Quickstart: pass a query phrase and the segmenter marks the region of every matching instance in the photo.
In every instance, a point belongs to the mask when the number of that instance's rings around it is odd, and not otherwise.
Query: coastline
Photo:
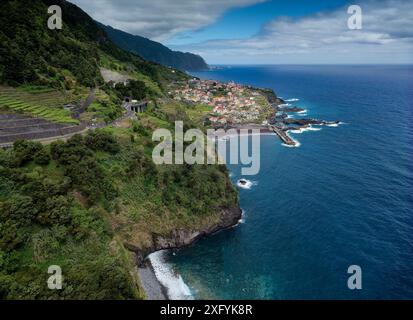
[[[156,276],[153,266],[150,260],[148,258],[142,266],[138,266],[138,270],[139,278],[146,296],[146,300],[155,300],[160,301],[165,300],[169,300],[167,293],[167,288],[163,286]]]
[[[214,234],[237,226],[242,223],[243,215],[243,211],[239,206],[228,209],[222,209],[222,215],[220,223],[203,230],[174,230],[169,237],[164,237],[153,235],[153,244],[152,248],[144,253],[138,250],[134,250],[137,258],[137,267],[141,283],[147,300],[178,300],[193,299],[189,292],[189,288],[185,284],[180,275],[175,274],[172,268],[163,257],[157,256],[155,266],[150,255],[162,254],[170,250],[178,250],[196,243],[201,238],[214,235]],[[246,124],[231,128],[236,130],[238,134],[245,135],[276,136],[280,137],[277,133],[268,126],[253,124]],[[234,134],[224,134],[217,137],[220,139],[226,139],[231,138]],[[181,288],[180,293],[175,292],[172,297],[168,292],[172,289]],[[295,145],[282,144],[285,146],[300,146],[299,142],[293,140]],[[259,133],[251,133],[251,129],[260,129]],[[163,270],[157,270],[163,276],[157,276],[156,268]],[[249,129],[248,133],[240,133],[244,129]],[[285,130],[285,135],[293,129]],[[182,292],[187,292],[183,295]]]
[[[196,243],[199,239],[216,234],[221,231],[237,226],[243,218],[243,212],[238,205],[232,208],[221,208],[221,219],[217,224],[206,227],[200,230],[175,230],[167,237],[157,235],[153,235],[153,243],[151,247],[144,251],[129,247],[136,254],[136,265],[140,278],[141,283],[146,296],[147,300],[171,300],[175,299],[168,294],[168,288],[162,282],[156,274],[155,267],[150,255],[159,253],[162,254],[162,251],[180,249]],[[180,285],[185,285],[179,276]],[[159,261],[160,266],[164,261]],[[181,299],[191,298],[186,296]]]
[[[175,273],[172,266],[170,266],[163,255],[166,250],[173,250],[182,248],[193,244],[201,238],[212,235],[220,231],[234,227],[242,223],[243,216],[243,212],[238,204],[235,208],[220,208],[222,213],[220,222],[215,225],[208,226],[202,230],[173,230],[169,236],[165,237],[154,234],[152,238],[152,246],[148,248],[144,253],[136,248],[129,248],[136,253],[138,271],[142,285],[148,300],[177,300],[194,299],[188,287],[184,282],[180,275]],[[266,135],[277,136],[285,147],[299,147],[300,143],[287,134],[288,132],[297,133],[298,131],[303,132],[307,130],[322,130],[320,129],[312,128],[312,125],[323,126],[323,125],[336,126],[341,122],[336,121],[332,122],[313,119],[295,119],[288,116],[277,119],[277,112],[281,111],[284,115],[287,113],[306,113],[306,110],[296,107],[281,109],[280,108],[285,101],[277,97],[272,91],[267,91],[266,96],[271,105],[275,108],[272,118],[275,122],[268,121],[268,124],[246,123],[228,127],[226,131],[231,128],[233,132],[225,132],[219,133],[216,137],[220,140],[226,140],[236,135],[257,135],[262,136]],[[283,125],[279,127],[279,120]],[[300,99],[294,99],[293,101],[297,101]]]

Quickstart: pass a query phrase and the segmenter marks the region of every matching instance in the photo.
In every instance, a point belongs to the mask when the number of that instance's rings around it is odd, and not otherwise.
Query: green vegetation
[[[206,124],[206,118],[207,120],[209,114],[213,111],[213,107],[212,107],[208,105],[200,104],[195,104],[197,105],[190,106],[188,107],[187,112],[189,118],[193,121],[199,126]]]
[[[219,221],[219,208],[234,207],[237,203],[237,194],[229,179],[226,167],[217,165],[197,165],[189,166],[171,165],[157,166],[152,163],[151,155],[154,144],[151,140],[151,132],[159,124],[173,126],[170,119],[187,118],[184,108],[177,110],[169,106],[152,106],[152,110],[143,118],[123,128],[108,128],[87,133],[85,136],[75,135],[66,142],[58,141],[47,147],[35,142],[17,141],[12,149],[0,152],[0,299],[116,299],[143,298],[144,294],[139,286],[132,253],[125,249],[131,247],[144,251],[150,246],[153,234],[168,236],[172,231],[184,228],[195,229]],[[62,290],[49,290],[46,285],[48,265],[58,265],[62,267],[64,282]]]
[[[119,105],[114,104],[110,101],[97,99],[96,101],[91,104],[88,108],[86,112],[81,115],[81,119],[90,123],[92,122],[97,123],[109,123],[113,121],[122,115],[122,111]]]
[[[137,54],[149,61],[153,61],[161,64],[165,66],[170,66],[182,70],[203,70],[208,69],[208,66],[201,56],[190,53],[173,51],[161,44],[145,38],[114,29],[111,27],[102,25],[102,26],[112,41],[120,47],[124,49]]]
[[[131,257],[125,258],[121,245],[114,235],[106,218],[108,212],[104,209],[117,195],[116,190],[96,159],[95,152],[118,152],[117,142],[112,136],[102,133],[93,133],[85,137],[75,136],[68,143],[58,142],[47,148],[38,143],[22,141],[15,142],[13,150],[0,152],[0,243],[0,299],[118,299],[143,297],[141,291],[131,278],[130,271],[133,265]],[[62,291],[49,290],[46,285],[48,265],[60,265],[64,274],[65,284]]]
[[[18,0],[6,0],[0,2],[0,82],[7,85],[0,87],[0,108],[6,108],[14,111],[27,113],[53,121],[68,123],[79,123],[71,118],[69,111],[63,109],[64,103],[77,103],[88,96],[88,87],[101,87],[100,94],[96,96],[96,100],[82,116],[82,120],[91,121],[95,123],[109,122],[120,116],[122,111],[121,102],[124,96],[131,96],[135,99],[151,99],[162,97],[165,86],[170,82],[187,79],[187,75],[179,71],[164,67],[155,63],[145,61],[141,57],[116,47],[108,38],[102,27],[76,6],[64,0],[36,0],[25,2]],[[59,5],[64,13],[63,26],[62,30],[49,30],[46,23],[49,16],[47,9],[51,4]],[[125,86],[119,83],[115,88],[109,84],[105,84],[100,71],[101,66],[120,73],[132,80]]]
[[[120,70],[139,74],[150,82],[156,83],[160,86],[169,81],[186,78],[185,74],[144,60],[138,56],[116,47],[108,38],[105,31],[98,24],[79,8],[64,0],[35,0],[26,2],[18,0],[5,0],[0,3],[0,23],[2,27],[0,31],[0,83],[7,83],[13,85],[27,84],[67,89],[72,89],[79,86],[92,87],[104,83],[100,73],[99,66],[107,66],[111,69]],[[62,30],[49,30],[46,22],[49,17],[47,9],[51,4],[59,5],[64,13],[63,26]]]
[[[139,121],[126,120],[118,127],[109,127],[45,146],[37,142],[17,141],[12,149],[0,150],[0,299],[142,299],[144,295],[137,276],[133,253],[125,248],[145,251],[151,247],[154,234],[168,236],[174,231],[185,228],[196,230],[218,221],[221,209],[237,206],[237,193],[231,183],[225,166],[209,165],[178,166],[172,165],[154,166],[151,155],[154,144],[151,140],[152,131],[159,127],[172,128],[174,120],[185,120],[185,129],[202,125],[202,115],[208,111],[203,105],[192,109],[176,103],[159,104],[167,84],[189,78],[184,73],[149,62],[112,44],[102,29],[86,14],[71,3],[61,0],[2,0],[0,6],[0,83],[9,85],[0,87],[0,107],[16,112],[28,113],[58,122],[77,123],[62,106],[86,98],[89,87],[97,87],[94,101],[82,116],[100,122],[109,122],[120,115],[123,95],[131,95],[136,99],[151,99],[149,111],[139,116]],[[128,75],[132,80],[127,86],[104,84],[99,67],[105,67]],[[61,6],[64,13],[63,30],[48,30],[47,25],[47,7],[54,4]],[[50,265],[60,265],[63,273],[63,290],[48,290],[46,280],[50,276],[46,271]]]
[[[57,91],[43,88],[25,87],[18,89],[7,87],[0,87],[0,108],[7,109],[12,111],[25,113],[41,117],[48,120],[63,123],[69,123],[78,124],[78,120],[73,119],[71,116],[70,111],[64,109],[62,105],[67,98],[64,95]],[[57,105],[61,103],[61,107]]]
[[[260,115],[257,121],[259,123],[270,118],[274,111],[273,107],[270,104],[267,99],[264,95],[260,95],[255,97],[257,103],[262,107]]]

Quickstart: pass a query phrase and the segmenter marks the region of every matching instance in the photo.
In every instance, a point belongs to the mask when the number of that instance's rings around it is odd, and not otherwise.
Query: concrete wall
[[[46,131],[30,132],[20,133],[4,135],[0,135],[0,143],[4,143],[13,142],[20,139],[24,139],[28,140],[39,139],[50,138],[62,136],[75,133],[82,131],[86,128],[86,124],[80,124],[82,125],[70,126],[58,129],[44,130]]]
[[[0,120],[0,128],[4,128],[17,127],[25,126],[38,125],[50,123],[50,122],[43,119],[39,119],[33,118],[32,119],[8,120],[9,121]]]

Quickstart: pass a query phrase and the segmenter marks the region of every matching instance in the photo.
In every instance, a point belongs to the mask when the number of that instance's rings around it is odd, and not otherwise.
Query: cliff
[[[179,229],[172,230],[168,235],[159,234],[153,233],[150,244],[144,248],[140,248],[132,243],[126,241],[124,244],[129,250],[135,252],[137,264],[141,265],[146,257],[151,253],[161,250],[170,249],[178,249],[192,244],[203,237],[208,236],[220,231],[237,225],[242,217],[242,211],[238,205],[231,208],[221,208],[217,210],[220,216],[219,221],[209,224],[207,224],[199,228]]]
[[[209,68],[207,64],[201,56],[186,52],[173,51],[160,43],[151,40],[140,36],[130,34],[120,30],[115,29],[109,26],[102,25],[102,27],[106,32],[110,39],[117,45],[123,49],[139,55],[145,59],[165,66],[169,66],[175,68],[186,71],[189,70],[204,70]]]

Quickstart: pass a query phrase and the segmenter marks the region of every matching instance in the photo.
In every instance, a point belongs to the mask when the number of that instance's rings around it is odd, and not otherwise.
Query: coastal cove
[[[200,240],[187,248],[164,253],[161,263],[181,284],[176,289],[190,290],[180,298],[211,299],[316,299],[321,298],[344,299],[378,299],[413,298],[413,246],[412,197],[409,188],[413,180],[411,164],[412,149],[411,108],[412,94],[408,89],[413,83],[411,66],[265,66],[237,67],[233,66],[195,74],[201,78],[236,82],[261,87],[270,87],[288,103],[306,111],[307,117],[343,121],[337,128],[325,126],[312,130],[290,131],[290,136],[301,144],[296,148],[285,148],[274,135],[261,135],[261,172],[256,176],[242,177],[238,166],[229,165],[234,186],[241,177],[252,183],[250,188],[240,188],[240,206],[246,213],[238,226]],[[347,267],[353,264],[360,265],[363,271],[363,290],[353,291],[347,288]],[[300,119],[301,114],[294,114],[291,119]]]

